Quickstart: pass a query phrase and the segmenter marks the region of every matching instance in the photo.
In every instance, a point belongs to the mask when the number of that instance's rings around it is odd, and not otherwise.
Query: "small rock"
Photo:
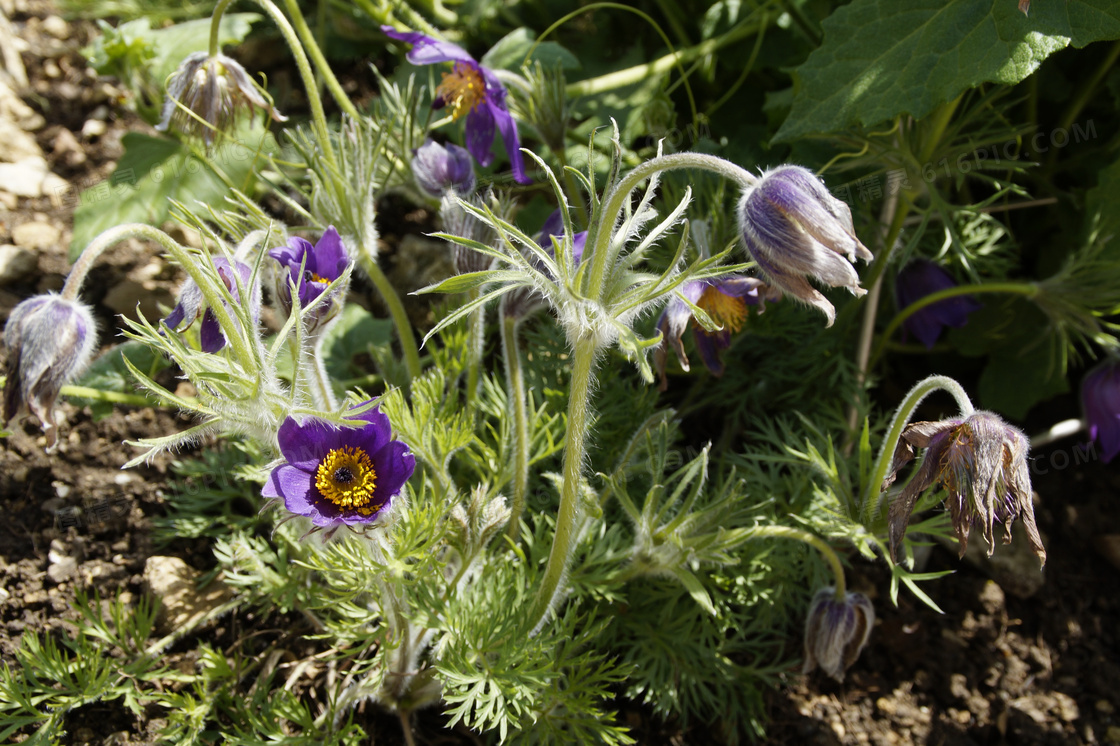
[[[1102,714],[1109,715],[1114,711],[1113,705],[1108,700],[1102,699],[1095,702],[1095,709]]]
[[[56,494],[60,499],[66,499],[70,494],[72,490],[71,485],[56,480],[52,482],[52,486],[54,487]]]
[[[66,556],[64,557],[58,557],[58,562],[53,562],[48,566],[47,575],[54,583],[59,584],[72,578],[75,574],[77,570],[77,561],[72,557]]]
[[[110,109],[104,105],[98,105],[90,115],[90,119],[104,122],[108,120],[110,116]]]
[[[42,151],[34,137],[20,127],[10,119],[0,116],[0,162],[15,163],[27,159],[42,158]]]
[[[31,221],[12,228],[12,238],[16,246],[34,250],[42,250],[50,248],[58,244],[61,234],[61,230],[49,223],[38,221]]]
[[[70,130],[62,128],[55,137],[52,144],[53,148],[52,154],[54,158],[61,160],[71,167],[78,166],[86,161],[87,157],[79,141]]]
[[[195,624],[206,614],[232,599],[233,593],[225,584],[219,581],[211,584],[203,589],[196,588],[199,572],[186,564],[181,558],[173,557],[154,556],[147,559],[144,572],[144,579],[150,593],[161,602],[160,615],[166,629],[174,630]]]
[[[42,70],[44,75],[49,78],[55,79],[61,76],[61,71],[57,64],[52,60],[48,60],[44,62]]]
[[[42,20],[41,27],[43,31],[60,40],[65,40],[69,38],[71,33],[70,26],[65,20],[56,15],[51,15]]]
[[[65,180],[51,173],[45,160],[40,156],[26,157],[14,163],[0,163],[0,189],[17,196],[33,198],[55,193],[60,189],[65,190],[68,186]]]
[[[87,119],[82,127],[81,134],[88,139],[99,137],[107,131],[108,126],[104,121],[95,119]]]
[[[0,245],[0,286],[15,283],[27,277],[37,269],[38,263],[37,255],[28,249],[11,245]]]

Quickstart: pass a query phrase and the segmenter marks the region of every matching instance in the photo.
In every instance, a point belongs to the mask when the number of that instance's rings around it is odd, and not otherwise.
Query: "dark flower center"
[[[321,461],[316,471],[315,480],[315,487],[324,498],[340,508],[356,510],[364,515],[370,515],[380,508],[379,504],[370,504],[373,499],[376,482],[376,474],[372,463],[367,453],[361,448],[346,446],[340,448],[332,449]]]

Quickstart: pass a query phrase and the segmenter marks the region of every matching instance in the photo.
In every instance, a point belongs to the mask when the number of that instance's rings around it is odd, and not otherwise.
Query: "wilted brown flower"
[[[939,483],[948,491],[947,502],[960,546],[960,557],[965,554],[971,528],[978,525],[983,531],[990,557],[994,549],[993,528],[996,523],[1004,524],[1003,544],[1011,543],[1011,524],[1020,517],[1033,551],[1045,565],[1046,554],[1034,518],[1030,477],[1026,460],[1029,444],[1028,437],[993,413],[978,410],[967,417],[952,418],[944,421],[911,423],[902,433],[887,486],[903,466],[914,458],[916,448],[927,448],[925,458],[920,467],[889,507],[889,532],[891,555],[895,557],[918,497],[931,485]]]

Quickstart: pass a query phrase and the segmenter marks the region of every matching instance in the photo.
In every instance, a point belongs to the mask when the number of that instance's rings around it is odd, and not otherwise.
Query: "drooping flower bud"
[[[52,294],[32,297],[20,303],[13,309],[4,329],[4,344],[7,349],[6,378],[3,405],[4,423],[15,417],[24,404],[38,418],[49,437],[49,450],[57,444],[57,427],[53,409],[61,388],[81,374],[89,363],[96,346],[96,325],[91,309],[79,301]]]
[[[471,156],[467,150],[454,144],[442,145],[429,139],[424,145],[415,150],[411,165],[414,177],[419,188],[433,198],[441,198],[446,191],[453,191],[462,196],[470,195],[474,192],[476,181]]]
[[[160,123],[155,128],[165,132],[171,124],[181,131],[202,137],[208,146],[212,143],[215,133],[225,133],[229,131],[239,111],[257,108],[267,110],[274,121],[286,121],[287,117],[282,116],[260,92],[246,71],[238,62],[223,54],[211,56],[204,52],[196,52],[187,56],[170,78]]]
[[[1085,418],[1088,423],[1090,438],[1098,442],[1103,450],[1101,458],[1105,463],[1110,462],[1120,451],[1120,360],[1113,359],[1105,362],[1091,370],[1084,379],[1081,386],[1081,397]]]
[[[1044,565],[1046,555],[1035,521],[1027,457],[1029,439],[992,412],[977,411],[967,417],[959,417],[937,422],[918,422],[909,424],[901,435],[887,483],[891,483],[900,469],[915,457],[914,448],[927,448],[922,465],[890,505],[888,522],[891,553],[895,559],[917,499],[931,484],[940,483],[948,492],[946,500],[960,547],[960,556],[964,556],[972,527],[979,526],[988,545],[988,556],[994,551],[993,528],[998,522],[1004,526],[1003,544],[1011,543],[1011,524],[1020,517],[1032,550]]]
[[[804,167],[785,165],[764,172],[756,185],[747,189],[738,206],[739,227],[748,251],[774,287],[825,312],[830,327],[835,319],[835,310],[832,304],[807,282],[810,277],[830,287],[846,287],[857,297],[866,294],[852,265],[857,258],[871,260],[873,256],[855,235],[851,212],[847,205],[830,194],[820,180]]]
[[[331,283],[340,278],[352,261],[335,227],[329,226],[315,245],[300,237],[291,237],[287,245],[269,251],[269,256],[279,262],[286,271],[278,272],[276,284],[277,298],[289,314],[293,307],[291,290],[292,284],[296,287],[301,309],[305,308],[319,298]],[[336,288],[329,297],[303,318],[309,333],[319,329],[340,311],[342,305],[336,300],[345,295],[345,288]]]
[[[939,301],[921,309],[906,319],[903,324],[904,331],[914,336],[928,349],[932,349],[944,327],[962,328],[967,322],[969,315],[983,306],[970,296],[957,296]],[[940,266],[928,260],[919,258],[907,263],[897,274],[895,285],[897,307],[900,311],[917,301],[931,294],[957,286],[952,277]]]
[[[834,588],[826,587],[816,593],[810,606],[805,629],[803,673],[809,673],[818,667],[837,681],[843,681],[845,671],[853,665],[868,641],[875,619],[874,607],[869,599],[861,593],[847,592],[843,600],[838,600]]]
[[[205,299],[201,289],[194,280],[188,278],[180,292],[177,304],[163,322],[173,331],[181,332],[188,328],[201,316],[202,322],[200,329],[200,348],[205,352],[213,354],[221,350],[227,343],[226,337],[213,310],[205,305]],[[236,303],[241,304],[238,282],[250,290],[249,305],[250,318],[255,325],[259,321],[261,304],[261,291],[259,281],[249,284],[253,278],[252,268],[240,261],[230,262],[225,256],[216,256],[211,258],[218,275]],[[226,303],[227,312],[230,306]]]

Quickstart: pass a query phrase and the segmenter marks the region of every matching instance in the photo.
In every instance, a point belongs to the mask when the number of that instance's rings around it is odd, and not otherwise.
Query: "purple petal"
[[[525,173],[522,153],[520,151],[520,142],[516,123],[504,105],[498,105],[491,103],[488,107],[484,104],[481,108],[490,108],[510,160],[515,181],[521,184],[528,184],[532,181]]]
[[[262,489],[262,496],[266,498],[279,498],[283,500],[286,509],[299,515],[309,515],[313,509],[313,475],[287,464],[282,464],[271,472],[267,481]]]
[[[415,458],[405,443],[398,441],[390,441],[386,446],[372,455],[377,480],[372,501],[376,504],[388,504],[400,491],[403,486],[413,474],[415,467]]]
[[[178,303],[174,308],[170,314],[164,319],[164,323],[173,331],[181,331],[179,325],[185,320],[186,312],[182,303]]]
[[[298,271],[305,255],[313,254],[314,248],[310,242],[300,237],[291,237],[287,245],[272,249],[268,252],[271,257],[287,267],[294,268]]]
[[[1089,372],[1082,384],[1081,395],[1085,417],[1089,425],[1090,438],[1100,443],[1103,451],[1101,460],[1108,463],[1120,453],[1120,365],[1113,361],[1109,361]]]
[[[483,104],[468,113],[466,118],[465,133],[467,148],[481,166],[489,166],[493,160],[491,147],[493,140],[495,127],[494,114],[490,106]]]
[[[226,344],[226,340],[216,316],[211,308],[207,308],[203,316],[200,332],[200,346],[203,352],[213,354],[221,350]]]
[[[341,440],[342,429],[326,421],[312,418],[301,424],[295,418],[289,417],[281,424],[277,434],[277,438],[281,453],[289,464],[305,472],[314,473],[323,457],[331,450],[345,444]]]
[[[318,275],[332,281],[338,278],[349,264],[350,260],[341,238],[333,225],[327,228],[315,246],[313,254],[315,266],[311,267],[309,262],[308,268],[313,270]]]
[[[449,42],[438,40],[418,32],[401,32],[388,25],[384,25],[380,28],[388,37],[413,45],[412,49],[406,56],[407,60],[416,65],[424,65],[449,61],[469,61],[473,62],[473,58],[462,48]]]
[[[730,343],[730,332],[725,329],[721,331],[710,333],[697,326],[694,330],[694,338],[697,349],[705,365],[712,374],[718,377],[723,375],[725,368],[720,357],[719,351],[728,347]]]

